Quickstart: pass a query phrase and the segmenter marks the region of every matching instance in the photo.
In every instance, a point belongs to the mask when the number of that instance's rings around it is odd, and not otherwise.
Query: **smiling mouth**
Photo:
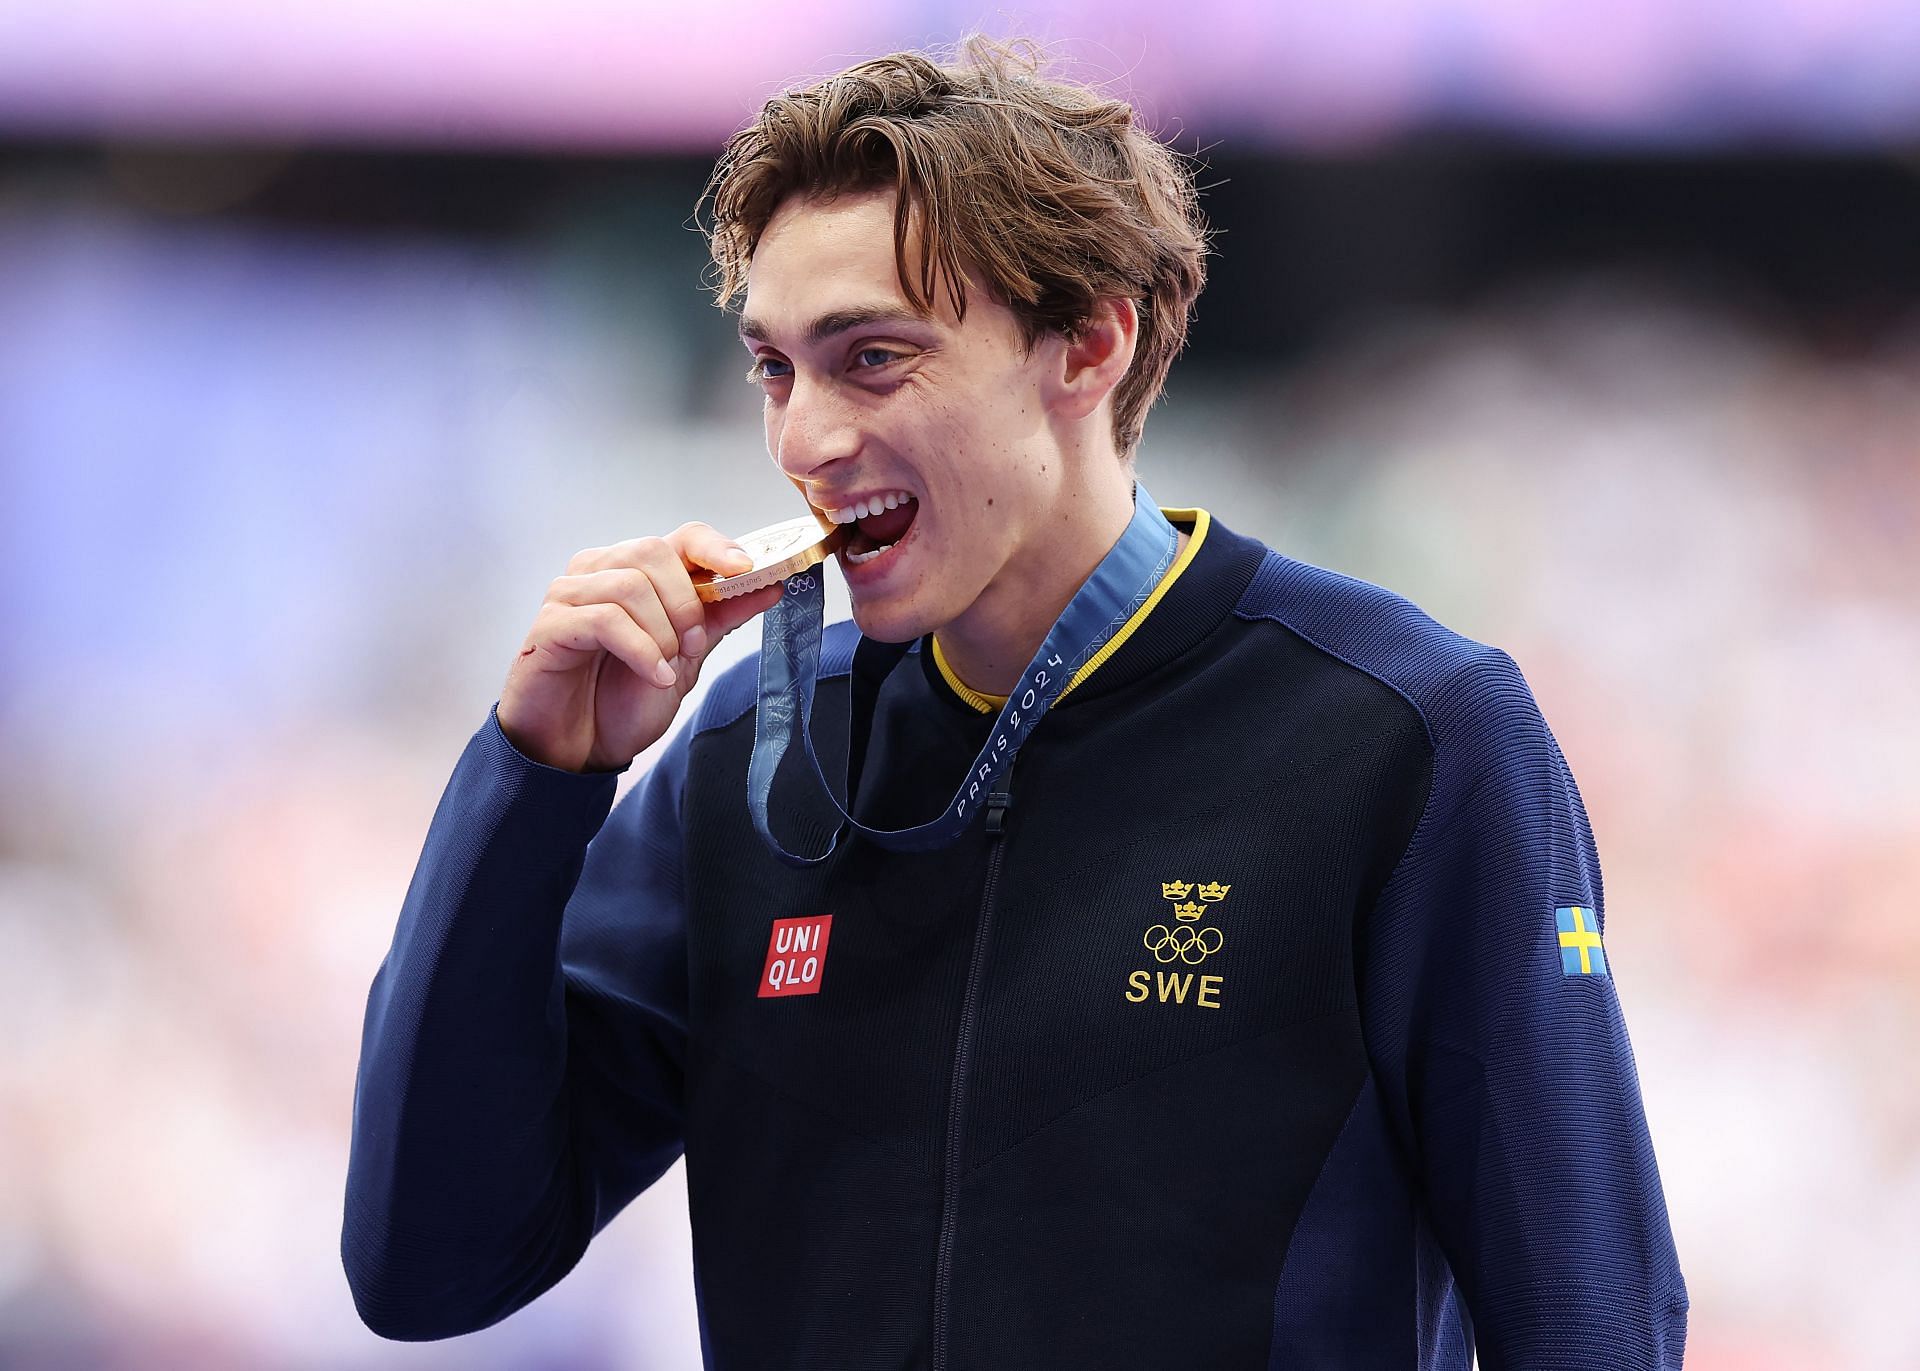
[[[842,552],[848,562],[856,565],[875,558],[904,538],[917,517],[920,502],[913,500],[859,519],[849,525]]]

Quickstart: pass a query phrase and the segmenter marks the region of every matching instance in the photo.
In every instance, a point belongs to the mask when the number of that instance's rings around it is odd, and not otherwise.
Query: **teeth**
[[[844,508],[820,510],[834,524],[846,524],[913,501],[915,497],[909,491],[893,491],[877,495]]]
[[[849,563],[858,564],[871,560],[895,545],[890,544],[861,553],[849,552],[843,553]]]

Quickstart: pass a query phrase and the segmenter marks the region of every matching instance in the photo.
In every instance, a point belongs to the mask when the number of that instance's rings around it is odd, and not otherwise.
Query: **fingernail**
[[[736,547],[727,553],[730,563],[741,571],[749,570],[753,564],[752,556],[741,548]]]
[[[663,687],[670,687],[677,684],[677,674],[671,662],[663,661],[657,664],[654,674],[657,683]]]
[[[681,637],[681,645],[684,655],[691,657],[698,657],[706,651],[708,645],[706,632],[703,626],[696,625],[689,628]]]

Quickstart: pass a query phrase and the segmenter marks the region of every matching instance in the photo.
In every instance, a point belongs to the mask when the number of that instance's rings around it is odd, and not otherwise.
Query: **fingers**
[[[682,654],[682,635],[689,629],[699,627],[700,619],[697,613],[692,622],[676,622],[650,569],[628,566],[561,576],[549,586],[548,603],[574,606],[617,605],[651,638],[666,661]]]
[[[725,537],[704,522],[690,521],[666,537],[690,564],[706,568],[722,574],[738,574],[752,568],[752,558],[735,540]]]
[[[537,616],[528,651],[543,645],[558,669],[572,669],[577,654],[589,654],[604,650],[626,665],[639,679],[667,689],[678,684],[679,677],[671,660],[663,653],[657,640],[640,626],[623,604],[610,601],[576,605],[549,599]]]
[[[737,574],[751,567],[752,560],[738,542],[722,535],[705,522],[689,521],[664,537],[653,536],[631,539],[605,547],[585,549],[575,554],[567,568],[569,574],[620,566],[637,566],[658,555],[659,545],[664,544],[686,565],[703,567],[725,574]]]
[[[728,575],[750,569],[753,560],[738,543],[704,523],[692,520],[664,537],[645,537],[579,552],[569,561],[568,574],[556,580],[548,598],[576,605],[608,600],[622,604],[642,628],[652,634],[668,661],[680,656],[697,661],[749,614],[716,615],[698,597],[687,568],[697,566]]]

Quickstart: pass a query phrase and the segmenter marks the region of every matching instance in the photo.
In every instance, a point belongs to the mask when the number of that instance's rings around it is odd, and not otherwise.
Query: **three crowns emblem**
[[[1177,919],[1187,922],[1197,921],[1203,917],[1205,904],[1216,903],[1225,899],[1231,887],[1217,882],[1208,882],[1197,887],[1201,903],[1193,903],[1188,898],[1196,889],[1194,882],[1162,882],[1162,897],[1175,903],[1174,914]]]
[[[1210,881],[1197,885],[1191,882],[1162,882],[1162,897],[1173,905],[1174,925],[1155,924],[1143,935],[1143,944],[1162,964],[1177,961],[1196,966],[1222,947],[1225,935],[1216,927],[1195,928],[1190,926],[1203,918],[1208,907],[1225,899],[1232,886]],[[1189,898],[1197,893],[1198,901]]]

